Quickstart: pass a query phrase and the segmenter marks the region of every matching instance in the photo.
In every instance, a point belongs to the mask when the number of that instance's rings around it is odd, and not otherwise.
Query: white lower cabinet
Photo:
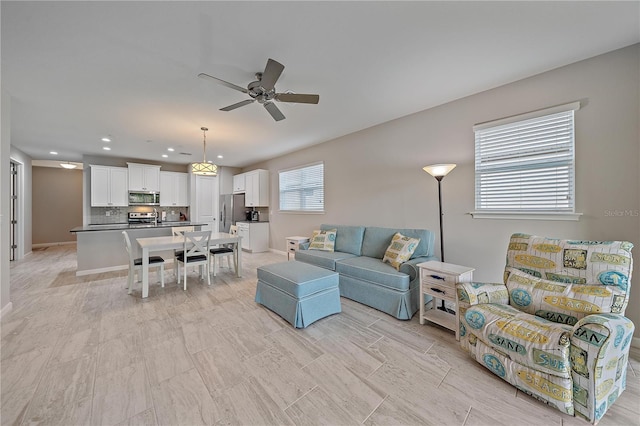
[[[269,251],[269,224],[266,222],[237,222],[236,224],[238,228],[238,235],[242,237],[242,249],[252,253]]]

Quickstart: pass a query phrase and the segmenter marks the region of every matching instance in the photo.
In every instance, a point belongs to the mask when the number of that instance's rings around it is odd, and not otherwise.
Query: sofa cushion
[[[333,252],[334,251],[337,229],[332,229],[330,230],[314,230],[310,241],[309,250],[317,250]]]
[[[413,238],[420,239],[419,243],[411,258],[433,255],[434,238],[434,234],[428,230],[420,229],[404,229],[390,228],[366,227],[362,244],[362,255],[379,259],[383,259],[385,253],[394,235],[398,232],[405,236]]]
[[[547,280],[530,275],[518,269],[507,267],[506,271],[508,275],[506,285],[509,292],[510,305],[524,312],[557,322],[573,325],[580,319],[590,314],[603,313],[621,313],[625,298],[625,291],[614,285],[607,286],[600,284],[591,285],[587,284],[569,284]]]
[[[473,334],[487,345],[504,354],[517,363],[528,366],[537,371],[546,373],[565,378],[570,377],[570,336],[573,330],[571,326],[555,323],[520,311],[509,305],[489,304],[482,304],[469,307],[464,314],[463,333],[469,333]]]
[[[336,272],[389,288],[401,291],[405,291],[409,289],[410,283],[410,279],[409,275],[398,271],[388,264],[383,263],[378,257],[378,259],[362,256],[340,260],[336,262]]]
[[[349,253],[358,256],[362,254],[361,249],[365,228],[362,226],[336,225],[326,224],[322,224],[320,228],[322,230],[329,230],[334,229],[337,231],[334,251]]]
[[[335,271],[336,269],[336,261],[356,257],[356,255],[339,251],[331,252],[315,250],[300,250],[296,251],[295,258],[296,260]]]
[[[405,262],[410,259],[420,240],[418,239],[407,237],[397,232],[393,237],[391,243],[385,252],[382,262],[389,263],[397,270],[399,270],[401,265]]]

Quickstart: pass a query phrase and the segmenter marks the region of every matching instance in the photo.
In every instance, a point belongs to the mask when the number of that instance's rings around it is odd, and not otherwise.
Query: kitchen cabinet
[[[160,172],[160,205],[169,207],[178,206],[189,206],[188,173],[170,172]]]
[[[245,207],[269,207],[269,171],[267,170],[258,169],[245,173]]]
[[[236,223],[238,230],[238,235],[242,237],[242,249],[251,253],[264,252],[269,250],[269,222],[238,222]]]
[[[91,207],[124,207],[128,206],[128,168],[92,165],[90,166],[91,172]]]
[[[245,183],[245,174],[239,174],[233,176],[233,193],[244,193],[246,188]]]
[[[128,163],[128,186],[130,191],[145,191],[156,192],[160,191],[160,166],[132,163]]]

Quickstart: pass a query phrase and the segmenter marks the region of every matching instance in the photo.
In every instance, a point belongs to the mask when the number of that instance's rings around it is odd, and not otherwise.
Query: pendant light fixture
[[[206,162],[206,132],[209,129],[205,127],[200,127],[203,132],[203,161],[200,163],[191,163],[191,170],[193,174],[211,176],[217,176],[217,172],[218,166],[214,164]]]

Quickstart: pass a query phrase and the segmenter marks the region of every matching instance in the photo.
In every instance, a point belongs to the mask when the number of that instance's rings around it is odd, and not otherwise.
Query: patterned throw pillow
[[[403,235],[397,232],[393,237],[390,245],[387,249],[384,256],[383,261],[391,264],[395,268],[399,270],[401,264],[409,260],[416,249],[421,239],[411,238]]]
[[[310,242],[309,249],[311,250],[334,251],[337,229],[333,229],[329,230],[314,230],[313,235]]]

